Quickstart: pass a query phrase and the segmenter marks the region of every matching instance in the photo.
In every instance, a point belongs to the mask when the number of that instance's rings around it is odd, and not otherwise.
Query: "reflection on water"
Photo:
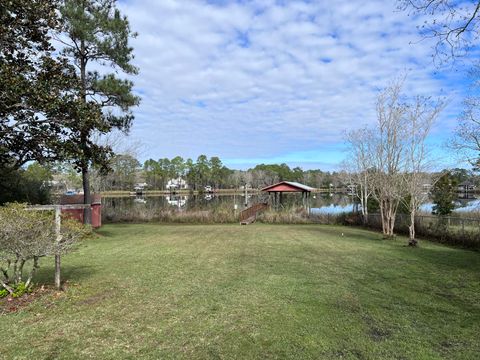
[[[457,199],[455,203],[455,208],[454,212],[476,212],[480,211],[480,200],[474,197],[471,196],[467,198],[466,197]],[[433,203],[428,203],[421,206],[421,210],[427,212],[431,212],[433,207]]]
[[[268,200],[268,195],[263,194],[249,194],[246,202],[244,194],[228,195],[211,194],[185,195],[135,196],[119,197],[104,197],[102,200],[103,208],[106,213],[117,210],[125,212],[136,207],[141,207],[149,209],[182,211],[197,210],[210,210],[220,206],[240,210],[259,202],[263,202]],[[337,214],[343,212],[349,212],[358,210],[358,205],[355,200],[351,195],[339,194],[312,194],[310,198],[311,213],[324,214]],[[461,212],[476,211],[480,210],[480,200],[470,196],[469,198],[465,198],[457,200],[457,207],[456,212]],[[301,194],[284,194],[282,198],[282,207],[286,208],[294,206],[302,206]],[[421,210],[425,212],[431,212],[433,204],[428,203],[421,206]]]
[[[245,194],[227,195],[210,194],[188,195],[171,195],[149,196],[103,197],[102,202],[104,211],[113,211],[116,209],[125,211],[131,208],[142,206],[148,208],[165,209],[182,211],[195,210],[208,210],[220,206],[235,208],[240,210],[259,202],[263,202],[268,200],[268,194],[249,194],[245,200]],[[334,213],[352,211],[354,206],[352,198],[353,197],[339,194],[312,194],[310,201],[310,206],[313,212],[329,212]],[[302,199],[300,194],[284,194],[282,197],[282,206],[285,208],[302,205]]]

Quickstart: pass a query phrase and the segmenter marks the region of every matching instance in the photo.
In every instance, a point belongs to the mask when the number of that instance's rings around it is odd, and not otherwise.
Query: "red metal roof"
[[[310,192],[314,190],[314,188],[308,186],[297,182],[282,181],[276,184],[271,185],[261,189],[261,191],[272,192]]]

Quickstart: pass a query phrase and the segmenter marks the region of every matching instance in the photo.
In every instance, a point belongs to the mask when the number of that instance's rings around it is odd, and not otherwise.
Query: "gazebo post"
[[[272,208],[277,209],[279,208],[279,205],[281,205],[283,200],[283,193],[302,193],[302,206],[309,211],[309,204],[310,192],[314,190],[314,188],[296,182],[282,181],[280,182],[266,187],[260,190],[269,193],[269,202],[271,200]],[[273,194],[273,198],[271,197]]]

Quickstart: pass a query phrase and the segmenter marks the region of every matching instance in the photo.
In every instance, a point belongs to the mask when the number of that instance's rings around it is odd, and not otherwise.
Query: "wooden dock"
[[[257,203],[244,210],[240,213],[240,224],[243,225],[247,225],[252,223],[256,221],[257,215],[268,208],[268,203]]]

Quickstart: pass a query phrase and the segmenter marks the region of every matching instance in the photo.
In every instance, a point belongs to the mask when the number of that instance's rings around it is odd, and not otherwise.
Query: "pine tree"
[[[435,184],[432,191],[432,198],[434,205],[432,210],[433,214],[441,216],[445,216],[450,214],[454,210],[455,206],[454,202],[457,197],[456,189],[458,185],[456,178],[449,172],[447,172],[439,178],[439,179]]]
[[[64,149],[82,175],[85,204],[91,204],[89,170],[92,165],[106,170],[110,159],[113,154],[109,147],[96,144],[93,139],[93,134],[105,134],[115,129],[128,132],[133,118],[131,108],[139,104],[139,98],[132,93],[133,83],[129,80],[118,78],[116,74],[119,70],[128,75],[138,74],[138,69],[132,64],[133,56],[133,48],[129,46],[129,40],[137,35],[132,32],[127,18],[121,15],[114,0],[64,0],[60,9],[64,27],[62,33],[57,36],[57,40],[63,45],[62,55],[67,56],[76,68],[80,86],[72,90],[76,92],[78,104],[71,116],[76,119],[69,124],[68,141]],[[91,223],[91,209],[85,208],[85,223]],[[106,69],[101,73],[97,70],[90,70],[91,66]],[[115,71],[108,73],[107,68]]]

